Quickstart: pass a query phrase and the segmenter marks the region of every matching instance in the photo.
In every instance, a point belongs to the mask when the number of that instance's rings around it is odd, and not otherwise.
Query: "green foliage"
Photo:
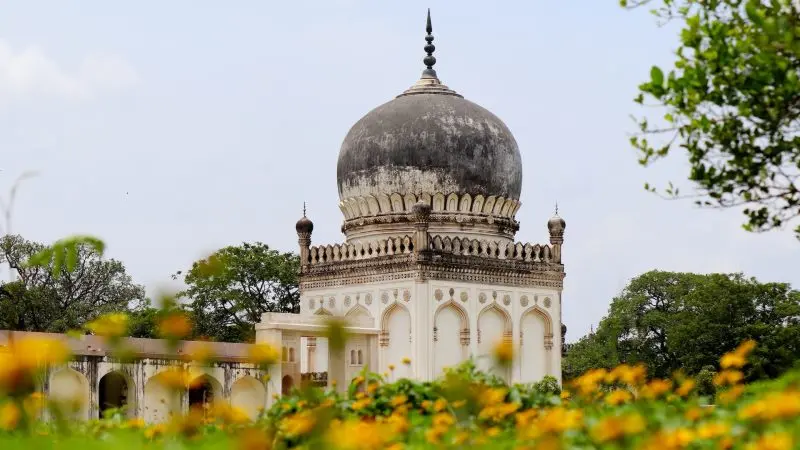
[[[34,242],[28,241],[17,235],[11,235],[0,238],[0,263],[5,263],[16,272],[17,280],[0,285],[0,328],[25,331],[65,332],[77,328],[101,315],[112,312],[123,312],[139,308],[145,297],[144,287],[133,282],[120,261],[102,259],[103,243],[95,238],[79,236],[62,240],[50,247]]]
[[[564,361],[564,378],[569,379],[592,368],[610,368],[622,363],[644,362],[654,376],[667,377],[674,371],[681,369],[694,375],[707,366],[715,367],[719,357],[746,339],[754,339],[759,343],[746,374],[749,380],[776,377],[793,366],[800,357],[800,293],[784,283],[761,283],[738,274],[715,274],[705,275],[652,271],[635,278],[611,304],[608,315],[602,320],[596,332],[583,338],[571,347]]]
[[[194,263],[189,271],[182,278],[188,287],[178,296],[188,298],[196,335],[220,341],[238,342],[243,341],[253,341],[255,334],[254,326],[264,312],[299,312],[299,291],[298,287],[299,257],[292,253],[280,253],[259,242],[226,247],[217,251],[207,258]],[[184,274],[179,272],[172,276],[176,279]]]
[[[634,8],[646,4],[659,6],[652,11],[660,20],[680,22],[682,27],[674,65],[670,70],[652,67],[649,80],[639,86],[638,104],[650,99],[664,108],[663,124],[652,125],[646,117],[639,119],[640,134],[630,140],[641,155],[640,164],[647,166],[678,148],[685,149],[690,161],[689,179],[697,189],[698,205],[717,207],[747,206],[745,230],[760,231],[780,227],[800,215],[800,102],[800,13],[797,3],[791,0],[657,0],[621,1],[622,7]],[[679,197],[678,189],[671,185],[664,191],[671,197]],[[800,239],[800,225],[794,230]]]

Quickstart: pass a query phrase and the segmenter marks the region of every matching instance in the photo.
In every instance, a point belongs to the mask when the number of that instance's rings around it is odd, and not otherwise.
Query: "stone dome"
[[[421,78],[410,88],[395,98],[373,109],[352,126],[342,143],[337,164],[337,178],[340,206],[345,217],[344,232],[350,237],[404,232],[407,227],[398,225],[411,219],[413,205],[421,201],[432,206],[431,225],[435,229],[438,222],[458,222],[458,229],[463,230],[471,226],[478,234],[490,234],[505,238],[512,237],[519,226],[514,217],[519,207],[522,178],[521,157],[517,143],[509,129],[497,116],[442,84],[432,67],[436,60],[432,55],[434,48],[429,19],[424,72]]]
[[[370,111],[351,128],[341,147],[337,168],[338,187],[341,200],[367,195],[422,194],[449,193],[504,197],[519,200],[522,180],[521,156],[515,139],[505,124],[496,116],[484,108],[450,92],[427,91],[423,88],[412,90]]]

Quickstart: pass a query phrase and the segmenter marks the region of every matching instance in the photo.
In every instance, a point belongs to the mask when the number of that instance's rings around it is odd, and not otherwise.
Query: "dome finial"
[[[306,217],[306,203],[304,200],[303,205],[303,217]]]
[[[558,216],[558,204],[556,200],[555,205],[555,216]]]
[[[423,76],[427,76],[436,77],[436,73],[433,67],[437,61],[433,54],[435,47],[432,43],[434,39],[432,32],[432,26],[430,12],[430,8],[428,8],[426,27],[427,34],[425,38],[427,44],[423,47],[427,55],[423,60],[423,61],[427,68],[423,72]]]

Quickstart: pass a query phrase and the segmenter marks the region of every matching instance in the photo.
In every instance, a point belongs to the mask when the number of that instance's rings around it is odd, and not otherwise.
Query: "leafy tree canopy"
[[[176,279],[182,276],[187,288],[178,295],[189,300],[187,308],[191,310],[197,336],[222,341],[254,341],[256,324],[264,312],[299,312],[299,291],[298,287],[299,257],[292,253],[281,253],[260,242],[222,248],[207,258],[195,262],[187,273],[178,272],[172,277]]]
[[[655,6],[653,12],[662,21],[678,21],[682,27],[673,68],[652,67],[648,81],[640,85],[637,102],[653,101],[664,109],[663,121],[653,125],[646,117],[639,120],[640,134],[630,140],[640,154],[640,163],[646,166],[679,148],[688,152],[690,165],[689,178],[697,191],[693,196],[699,205],[715,207],[745,207],[747,231],[763,231],[782,226],[800,216],[800,12],[795,0],[620,0],[623,7]],[[669,197],[681,197],[679,190],[671,184],[664,190]],[[800,224],[794,230],[800,240]]]
[[[0,238],[0,264],[5,263],[16,272],[16,281],[0,284],[0,328],[25,331],[63,332],[75,329],[105,313],[126,311],[140,307],[145,298],[144,286],[134,284],[121,261],[101,259],[103,248],[99,241],[77,238],[73,241],[65,241],[51,247],[27,240],[17,235],[8,235]]]
[[[621,363],[645,363],[653,376],[666,377],[680,369],[693,376],[708,366],[716,367],[719,357],[747,339],[754,339],[758,344],[746,375],[749,379],[774,378],[800,361],[800,293],[784,283],[762,283],[739,274],[699,274],[652,271],[635,278],[612,302],[608,314],[601,322],[596,332],[585,337],[571,346],[564,360],[564,378],[570,378],[596,367],[613,367]]]

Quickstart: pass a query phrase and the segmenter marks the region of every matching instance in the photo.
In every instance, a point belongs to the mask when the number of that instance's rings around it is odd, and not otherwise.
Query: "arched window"
[[[295,352],[293,347],[290,347],[289,350],[289,362],[294,362],[295,360]]]
[[[350,355],[350,363],[351,365],[355,365],[356,363],[356,352],[355,350],[351,350]]]
[[[288,359],[287,354],[288,356],[287,348],[288,347],[284,346],[282,348],[282,361],[286,362]]]
[[[363,363],[363,357],[362,350],[358,350],[357,354],[358,364],[358,365],[362,365]]]

